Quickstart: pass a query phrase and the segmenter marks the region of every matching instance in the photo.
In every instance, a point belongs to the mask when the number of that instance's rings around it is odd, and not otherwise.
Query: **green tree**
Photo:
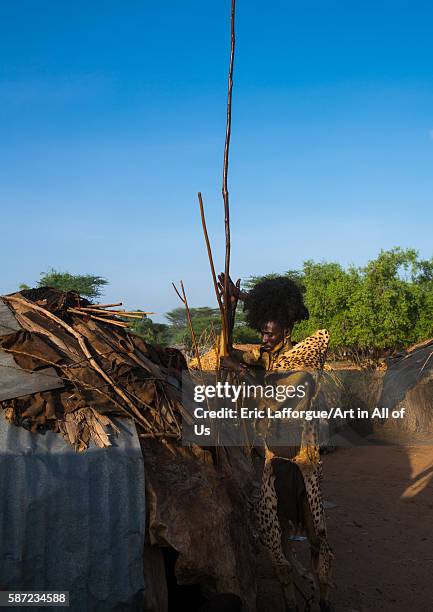
[[[171,332],[169,335],[171,345],[172,344],[185,346],[189,351],[192,346],[192,341],[188,323],[186,309],[183,307],[178,307],[167,313],[165,316],[169,322]],[[207,307],[199,307],[195,308],[190,308],[190,313],[192,325],[198,340],[202,335],[209,334],[212,327],[216,334],[220,333],[221,325],[220,314],[219,309]]]
[[[252,275],[245,280],[242,284],[242,288],[248,291],[254,287],[257,282],[267,279],[272,279],[282,275],[274,272],[265,275],[257,276]],[[296,270],[289,270],[283,273],[283,275],[288,277],[295,281],[299,285],[302,290],[304,289],[303,280],[303,275],[302,271]]]
[[[362,270],[364,282],[364,291],[359,297],[359,305],[355,308],[358,315],[358,328],[364,326],[364,334],[369,333],[363,344],[374,344],[379,348],[400,348],[431,337],[433,333],[433,284],[432,280],[433,260],[419,260],[417,250],[395,248],[388,251],[382,251],[376,259],[370,262]],[[362,322],[366,318],[366,324]]]
[[[240,322],[236,322],[233,331],[233,344],[255,344],[261,342],[261,337],[259,333],[255,330],[251,328],[245,323]]]
[[[378,256],[363,267],[348,266],[345,270],[339,263],[306,261],[301,271],[290,271],[285,274],[298,283],[304,294],[305,302],[310,314],[309,319],[296,324],[292,336],[297,342],[320,328],[327,328],[330,332],[332,349],[367,350],[373,349],[377,351],[399,349],[433,336],[433,259],[420,261],[417,250],[396,247],[387,251],[381,251]],[[251,277],[245,284],[245,288],[250,288],[261,279],[277,276],[273,274],[265,277]]]
[[[103,289],[109,282],[103,277],[89,274],[79,275],[74,275],[67,272],[61,272],[52,268],[45,273],[41,273],[41,277],[37,284],[38,287],[46,286],[56,288],[65,291],[76,291],[81,295],[90,299],[98,298],[103,294]]]
[[[318,263],[309,260],[304,263],[302,273],[302,285],[304,289],[304,299],[309,312],[309,319],[301,322],[296,326],[293,335],[297,342],[320,328],[325,328],[329,330],[333,346],[341,346],[346,344],[349,340],[350,323],[348,309],[349,302],[353,293],[360,281],[358,271],[352,267],[345,271],[340,264],[332,262],[328,263],[324,262]]]
[[[419,316],[415,326],[415,337],[417,342],[433,337],[433,257],[429,260],[424,260],[416,261],[415,265],[412,270],[412,280],[415,289],[418,293],[419,309]]]
[[[128,320],[130,327],[130,331],[144,339],[144,340],[150,344],[154,344],[164,346],[170,345],[171,330],[169,325],[161,323],[154,323],[151,319],[146,316],[141,320],[135,320],[132,324],[130,319]]]

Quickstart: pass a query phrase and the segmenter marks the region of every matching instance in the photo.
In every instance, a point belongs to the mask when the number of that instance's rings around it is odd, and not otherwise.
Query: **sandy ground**
[[[337,611],[369,611],[382,610],[424,612],[433,612],[433,446],[376,445],[340,449],[324,457],[324,472],[323,491],[327,507],[329,539],[336,555],[334,578],[336,584],[332,598]]]

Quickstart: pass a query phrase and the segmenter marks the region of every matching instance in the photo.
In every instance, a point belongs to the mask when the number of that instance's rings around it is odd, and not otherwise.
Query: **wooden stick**
[[[138,315],[133,313],[125,312],[127,313],[114,313],[112,314],[118,317],[121,317],[133,319],[139,319],[141,320],[145,318],[145,315],[148,313],[143,313],[142,315]],[[107,311],[110,312],[112,311]]]
[[[4,298],[6,301],[17,302],[46,316],[65,329],[69,333],[77,339],[82,351],[95,371],[112,387],[115,392],[126,404],[139,422],[143,423],[146,427],[151,428],[151,425],[131,401],[122,389],[116,385],[106,372],[101,368],[91,354],[88,348],[84,337],[61,319],[56,316],[47,310],[22,297],[9,296]],[[125,410],[128,414],[130,412]]]
[[[124,328],[128,328],[129,326],[128,322],[117,321],[101,317],[98,317],[94,315],[88,315],[91,319],[100,321],[111,325],[118,326]]]
[[[136,319],[143,319],[145,315],[144,313],[141,315],[136,314],[127,312],[123,312],[107,311],[94,309],[90,310],[85,310],[79,309],[82,314],[93,315],[91,314],[105,316],[109,317],[109,316],[129,318]]]
[[[140,315],[155,314],[154,312],[142,311],[137,311],[115,310],[106,310],[101,308],[91,307],[80,307],[79,310],[102,312],[117,314],[122,314],[120,315],[129,314]]]
[[[216,295],[222,318],[224,324],[224,310],[223,305],[219,291],[218,287],[218,283],[215,271],[211,247],[207,230],[206,222],[205,218],[203,202],[201,193],[199,191],[198,197],[200,209],[202,226],[204,234],[208,255],[212,276]]]
[[[68,312],[75,313],[73,314],[78,314],[90,317],[90,313],[87,313],[80,310],[82,309],[78,309],[70,307],[68,308]]]
[[[181,296],[174,283],[172,283],[173,287],[179,298],[185,306],[189,328],[197,360],[198,364],[200,370],[202,370],[201,361],[199,352],[197,344],[195,332],[193,328],[191,317],[186,295],[184,288],[183,282],[181,279],[180,283],[182,291],[182,296]]]
[[[226,125],[226,132],[224,154],[223,174],[222,187],[222,194],[224,202],[226,247],[225,252],[225,268],[224,291],[224,315],[226,335],[225,340],[225,351],[228,355],[232,342],[229,317],[229,275],[231,246],[230,237],[230,215],[228,185],[228,172],[229,152],[231,132],[231,109],[232,101],[233,73],[235,46],[235,0],[232,0],[231,13],[231,46],[228,79],[227,114]]]
[[[87,316],[93,316],[100,315],[103,317],[109,317],[110,315],[118,317],[141,319],[143,318],[143,316],[129,313],[130,312],[122,312],[118,313],[114,311],[107,311],[94,309],[90,309],[86,310],[82,309],[68,308],[68,311]]]
[[[204,235],[207,248],[211,271],[216,295],[221,315],[221,320],[222,326],[220,339],[217,354],[218,368],[219,366],[219,359],[221,354],[226,355],[226,336],[227,338],[226,323],[227,319],[225,315],[224,307],[218,287],[218,283],[215,271],[210,243],[207,230],[203,203],[201,194],[199,191],[198,196],[200,208],[201,218]]]
[[[90,315],[90,319],[96,320],[107,323],[111,325],[112,325],[124,328],[129,328],[129,324],[127,322],[117,321],[101,317],[93,316],[95,315]]]
[[[117,303],[109,304],[93,304],[93,306],[101,308],[114,307],[118,306],[122,306],[124,304],[121,302]]]
[[[122,327],[127,327],[130,325],[126,322],[108,319],[104,317],[99,317],[87,312],[83,312],[83,311],[72,308],[69,308],[68,311],[69,312],[83,316],[89,317],[89,318],[104,322],[110,324]]]

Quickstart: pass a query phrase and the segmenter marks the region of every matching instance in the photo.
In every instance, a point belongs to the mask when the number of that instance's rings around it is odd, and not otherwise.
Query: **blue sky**
[[[183,278],[191,306],[215,304],[199,217],[197,191],[203,193],[217,268],[223,268],[224,235],[221,184],[229,42],[229,0],[48,2],[23,1],[0,4],[0,216],[3,258],[0,293],[13,292],[21,281],[32,285],[47,268],[103,275],[111,282],[104,295],[107,300],[123,299],[127,307],[156,310],[161,321],[164,312],[179,305],[170,283]],[[418,248],[423,257],[432,257],[433,205],[433,6],[429,1],[305,2],[238,0],[231,159],[229,180],[232,220],[232,272],[241,277],[299,267],[306,258],[360,264],[376,256],[380,249],[397,245]]]

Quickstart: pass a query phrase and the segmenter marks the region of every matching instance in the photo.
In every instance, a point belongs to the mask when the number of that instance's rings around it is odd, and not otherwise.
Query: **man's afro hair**
[[[309,314],[307,309],[304,304],[302,294],[300,288],[294,281],[287,277],[280,276],[275,278],[265,279],[257,283],[249,293],[244,306],[247,324],[252,328],[260,331],[265,323],[269,321],[276,321],[284,328],[291,328],[298,321],[308,318]]]

